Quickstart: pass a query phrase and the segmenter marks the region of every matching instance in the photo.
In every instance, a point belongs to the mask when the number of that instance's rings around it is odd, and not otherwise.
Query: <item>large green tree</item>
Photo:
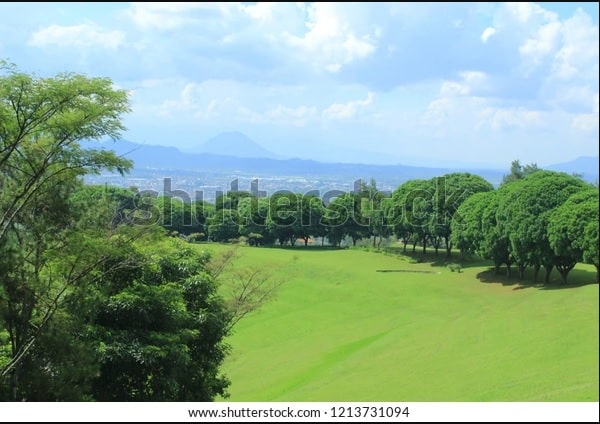
[[[503,186],[498,191],[503,193],[497,213],[497,217],[503,232],[510,242],[510,250],[519,268],[521,278],[526,267],[531,265],[534,269],[534,281],[537,280],[538,271],[542,267],[546,269],[545,283],[549,282],[550,273],[554,267],[560,264],[560,259],[550,246],[547,229],[550,217],[554,210],[565,202],[571,195],[588,187],[582,180],[568,174],[550,171],[541,170],[530,174],[524,178]]]
[[[103,296],[88,334],[90,339],[98,346],[99,374],[93,381],[92,395],[96,400],[107,401],[212,401],[217,395],[225,396],[229,383],[219,369],[229,349],[224,340],[230,329],[231,314],[218,294],[218,287],[208,268],[209,254],[198,253],[180,240],[170,239],[153,245],[136,243],[136,248],[128,253],[129,258],[135,257],[135,266],[106,273],[102,280]]]
[[[426,248],[431,236],[430,225],[433,218],[433,207],[435,196],[435,190],[431,180],[414,179],[406,182],[399,186],[392,194],[392,203],[388,207],[387,216],[389,224],[393,227],[396,235],[403,240],[405,247],[408,242],[413,242],[413,252],[415,251],[417,243],[421,242],[423,253],[426,253]]]
[[[493,185],[481,177],[470,173],[450,173],[433,179],[434,196],[433,207],[433,219],[429,222],[430,227],[429,229],[432,239],[443,239],[446,249],[446,256],[451,257],[452,241],[452,221],[462,219],[458,216],[458,210],[461,204],[475,193],[493,191]]]
[[[131,167],[131,162],[117,157],[113,152],[81,148],[80,141],[109,137],[117,138],[122,130],[121,115],[129,110],[126,91],[114,88],[109,79],[72,74],[60,74],[54,77],[44,78],[22,73],[14,66],[1,62],[0,70],[0,316],[7,335],[8,354],[0,363],[0,384],[3,397],[10,399],[32,399],[45,387],[55,389],[58,397],[64,391],[57,382],[62,378],[79,379],[71,373],[67,378],[64,373],[70,368],[57,365],[67,357],[53,353],[59,345],[52,333],[60,334],[58,320],[70,326],[77,321],[65,315],[63,305],[67,296],[79,287],[96,281],[93,269],[107,257],[102,251],[111,244],[93,241],[110,237],[110,223],[115,214],[104,215],[99,204],[94,216],[88,216],[87,220],[77,219],[77,214],[68,200],[77,188],[83,175],[109,169],[125,172]],[[108,219],[101,228],[96,225],[100,215]]]
[[[584,260],[584,252],[588,252],[595,247],[597,252],[598,235],[593,236],[594,230],[586,230],[595,226],[597,231],[599,218],[599,193],[597,188],[591,188],[572,195],[560,206],[553,211],[550,217],[547,230],[549,243],[556,256],[556,266],[565,284],[568,274],[577,263]],[[598,260],[590,260],[594,255],[587,255],[586,260],[595,265],[598,271]]]

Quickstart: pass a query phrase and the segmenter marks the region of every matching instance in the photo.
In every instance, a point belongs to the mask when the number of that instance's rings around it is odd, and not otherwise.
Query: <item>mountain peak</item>
[[[277,155],[265,149],[249,137],[238,131],[225,131],[211,138],[204,143],[200,145],[197,151],[203,153],[251,158],[277,158]]]

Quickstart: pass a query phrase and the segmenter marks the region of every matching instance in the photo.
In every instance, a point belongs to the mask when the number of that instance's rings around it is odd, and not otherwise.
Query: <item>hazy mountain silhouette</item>
[[[193,149],[198,153],[204,153],[249,158],[267,158],[278,159],[279,157],[261,146],[243,133],[236,131],[230,131],[221,133]]]
[[[134,161],[135,170],[139,171],[151,169],[169,171],[180,171],[241,174],[247,173],[259,176],[309,176],[332,177],[346,179],[359,178],[391,179],[398,181],[420,178],[426,179],[452,172],[467,172],[481,176],[495,185],[499,185],[504,175],[509,173],[508,165],[505,171],[494,169],[479,169],[463,168],[459,166],[435,167],[412,166],[399,164],[395,165],[376,165],[370,164],[322,162],[305,159],[277,159],[261,157],[241,157],[240,154],[252,154],[263,151],[269,152],[259,147],[254,151],[239,149],[229,155],[209,153],[185,153],[174,147],[140,144],[125,140],[116,141],[90,142],[82,143],[83,147],[113,150],[118,154]],[[594,182],[598,179],[598,157],[580,157],[572,161],[546,166],[540,168],[564,172],[583,174],[585,181]],[[242,137],[232,137],[227,139],[245,143],[246,147],[254,145]],[[220,143],[216,136],[209,145]],[[227,146],[232,150],[237,144],[233,142]],[[224,142],[219,149],[229,142]]]
[[[599,157],[586,156],[582,156],[570,161],[551,165],[542,168],[562,172],[583,174],[584,179],[592,182],[598,179],[599,173]]]
[[[134,161],[135,171],[151,169],[169,171],[181,171],[220,173],[248,173],[258,176],[309,176],[332,177],[344,179],[369,178],[382,179],[392,179],[396,181],[401,181],[418,178],[426,179],[452,172],[468,172],[479,175],[496,185],[500,183],[505,172],[487,169],[471,169],[411,166],[407,165],[381,165],[350,163],[327,163],[304,159],[279,159],[231,156],[206,153],[184,153],[173,147],[139,144],[124,140],[119,141],[89,142],[83,143],[83,147],[114,150],[116,154],[125,157]]]

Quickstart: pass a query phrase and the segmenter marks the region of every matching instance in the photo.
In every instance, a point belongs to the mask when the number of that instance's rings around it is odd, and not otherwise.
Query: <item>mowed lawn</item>
[[[390,255],[359,250],[278,249],[241,247],[237,266],[252,266],[271,271],[286,281],[273,300],[239,322],[228,341],[233,349],[222,369],[231,380],[229,401],[599,401],[599,293],[597,284],[580,284],[595,281],[595,272],[592,266],[580,265],[570,274],[574,285],[563,288],[554,283],[551,289],[518,285],[517,281],[493,276],[483,264],[464,268],[461,274],[431,263],[436,257],[429,255],[419,264]],[[432,273],[375,272],[379,269],[400,269]],[[201,244],[203,249],[216,252],[226,247]]]

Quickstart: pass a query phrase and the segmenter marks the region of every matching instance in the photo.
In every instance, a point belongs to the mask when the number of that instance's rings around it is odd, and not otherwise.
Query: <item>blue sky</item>
[[[0,57],[16,64],[21,70],[47,76],[64,70],[111,78],[117,86],[130,91],[133,112],[124,119],[129,131],[123,137],[138,143],[172,145],[191,152],[208,139],[224,131],[241,131],[272,152],[285,156],[332,161],[434,165],[466,163],[508,168],[512,159],[544,165],[571,160],[579,156],[598,156],[599,131],[599,52],[598,3],[345,3],[5,3],[0,3]]]

